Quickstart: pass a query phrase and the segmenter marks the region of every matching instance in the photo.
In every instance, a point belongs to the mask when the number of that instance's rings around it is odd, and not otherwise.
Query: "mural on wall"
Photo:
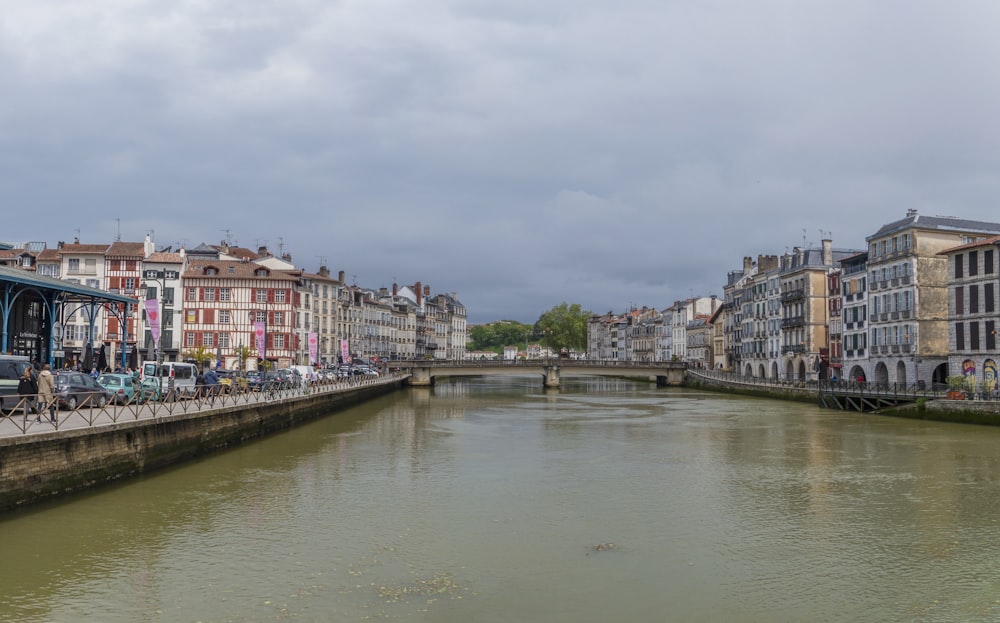
[[[992,393],[997,386],[998,376],[997,363],[992,359],[985,359],[983,367],[984,384],[986,392],[987,391]]]
[[[962,373],[970,390],[975,390],[976,382],[976,367],[974,362],[970,359],[967,359],[962,362]]]

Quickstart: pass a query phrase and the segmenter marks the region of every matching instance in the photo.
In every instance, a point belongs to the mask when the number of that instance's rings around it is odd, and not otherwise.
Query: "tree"
[[[198,368],[201,369],[214,358],[214,352],[202,346],[194,348],[181,353],[185,359],[194,361]]]
[[[532,326],[511,320],[502,320],[496,322],[470,327],[469,334],[472,341],[468,350],[492,351],[501,354],[504,346],[523,344],[527,338],[533,333]]]
[[[535,325],[534,332],[551,351],[558,352],[563,349],[584,350],[587,344],[587,321],[593,315],[591,311],[583,310],[579,304],[568,304],[564,302],[541,314]]]
[[[253,351],[249,346],[243,345],[235,348],[234,347],[233,354],[239,359],[240,371],[246,371],[246,363],[253,355]]]

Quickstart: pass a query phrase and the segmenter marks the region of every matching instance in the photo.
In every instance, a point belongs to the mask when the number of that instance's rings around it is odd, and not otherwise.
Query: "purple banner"
[[[310,365],[316,366],[318,359],[318,340],[317,333],[313,332],[308,332],[308,345]]]
[[[154,348],[158,348],[161,332],[161,328],[158,301],[155,299],[146,299],[145,306],[147,321],[153,340]]]
[[[266,334],[265,323],[257,320],[254,324],[254,329],[258,354],[259,357],[263,359],[265,356],[265,346]]]

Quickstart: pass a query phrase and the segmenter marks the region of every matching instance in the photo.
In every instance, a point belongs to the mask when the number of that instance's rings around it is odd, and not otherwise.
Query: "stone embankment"
[[[712,370],[687,369],[684,383],[688,387],[746,395],[805,402],[819,405],[819,386],[816,382],[786,381],[748,378]],[[958,400],[943,398],[918,399],[912,403],[876,411],[881,415],[947,422],[1000,426],[1000,400],[979,399],[975,400]]]
[[[31,416],[25,424],[22,413],[12,413],[0,419],[0,510],[5,511],[59,495],[82,490],[172,465],[309,421],[355,404],[398,390],[406,383],[407,375],[396,375],[349,383],[339,383],[271,392],[251,392],[169,404],[130,405],[61,412],[58,424],[36,424]]]

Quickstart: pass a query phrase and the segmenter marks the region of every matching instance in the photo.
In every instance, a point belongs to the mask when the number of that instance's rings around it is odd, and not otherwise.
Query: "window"
[[[174,288],[164,288],[164,300],[166,304],[172,305],[174,302]]]
[[[993,351],[996,349],[996,336],[995,321],[990,320],[985,322],[985,332],[986,350]]]
[[[267,316],[266,311],[255,311],[255,322],[262,322],[267,323]]]
[[[218,315],[218,322],[221,324],[228,324],[231,322],[230,317],[230,310],[219,310]]]
[[[230,347],[229,337],[229,333],[218,333],[218,344],[220,348],[225,349]]]
[[[954,257],[954,277],[957,279],[963,278],[963,264],[964,256],[960,254],[956,254]]]
[[[969,332],[970,350],[978,351],[980,349],[979,334],[979,322],[971,322],[969,325]]]
[[[206,287],[204,290],[204,300],[211,302],[215,300],[215,288],[210,288]]]
[[[214,344],[213,333],[203,333],[202,336],[202,345],[206,347],[212,347]]]
[[[197,289],[193,287],[189,287],[187,290],[187,296],[186,300],[191,301],[197,301]]]
[[[984,313],[993,313],[995,310],[995,298],[994,283],[986,283],[984,286]]]
[[[994,250],[990,249],[984,251],[984,258],[983,262],[984,266],[984,274],[992,274],[995,272],[994,263]]]
[[[273,345],[275,349],[283,349],[285,346],[285,334],[273,334]]]
[[[964,323],[960,322],[955,324],[955,328],[956,350],[960,351],[965,349]]]
[[[223,302],[227,302],[231,300],[230,296],[230,288],[220,288],[219,293],[219,300]]]
[[[96,269],[97,261],[95,257],[91,259],[84,259],[84,269],[86,273],[91,274],[96,274]]]
[[[286,302],[286,291],[282,289],[278,289],[280,290],[275,290],[275,302],[282,303]]]
[[[68,259],[68,272],[72,274],[80,272],[80,260],[75,258]]]
[[[187,347],[195,347],[195,333],[191,332],[187,332],[185,340]]]
[[[955,288],[955,315],[959,316],[963,315],[964,311],[964,289],[960,286]]]
[[[284,325],[284,313],[277,311],[273,313],[273,320],[275,325]]]
[[[255,292],[255,301],[259,303],[263,303],[267,302],[267,290],[263,289],[257,289]]]
[[[130,291],[134,290],[136,286],[136,282],[135,278],[130,277],[125,279],[125,286],[126,290]]]
[[[96,288],[100,288],[100,280],[96,279],[86,279],[85,281],[85,285],[89,287]]]
[[[979,289],[977,285],[970,285],[969,290],[968,313],[973,314],[979,313]]]
[[[968,276],[974,276],[978,275],[978,251],[970,251],[968,261]]]

